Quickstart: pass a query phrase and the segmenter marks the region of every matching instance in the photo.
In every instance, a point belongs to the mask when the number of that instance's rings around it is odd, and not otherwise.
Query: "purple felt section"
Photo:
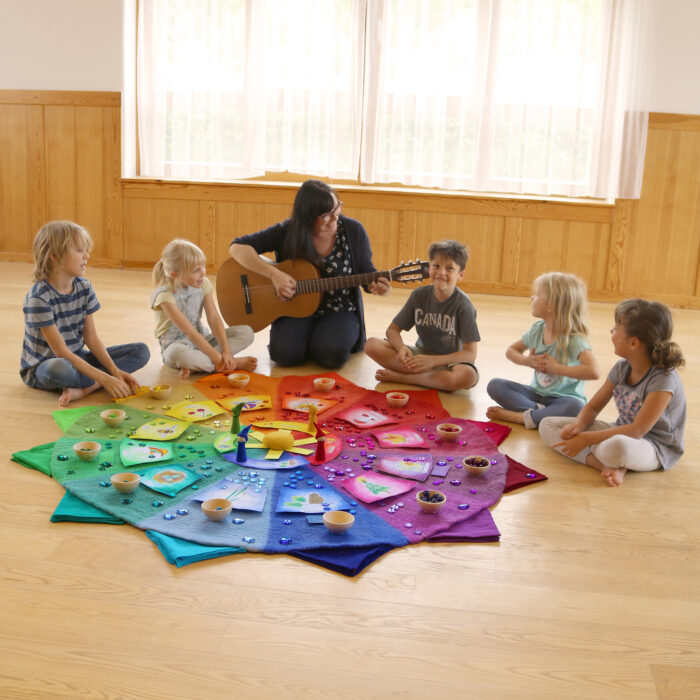
[[[440,439],[435,430],[441,419],[413,425],[427,437],[435,466],[449,466],[445,477],[430,477],[405,493],[363,506],[393,526],[413,543],[451,532],[454,526],[470,520],[499,501],[504,489],[509,466],[506,456],[500,453],[490,431],[468,420],[454,418],[450,421],[464,428],[459,440],[451,442]],[[332,483],[346,474],[349,466],[357,475],[369,470],[378,462],[382,452],[373,445],[362,444],[363,438],[357,434],[346,433],[343,437],[344,445],[338,458],[320,467],[315,467],[316,472]],[[434,489],[444,492],[448,501],[438,513],[424,513],[416,500],[416,494],[423,489]],[[461,464],[466,456],[483,456],[492,463],[484,474],[472,475]],[[454,531],[468,537],[467,529]],[[498,536],[497,530],[487,536]]]

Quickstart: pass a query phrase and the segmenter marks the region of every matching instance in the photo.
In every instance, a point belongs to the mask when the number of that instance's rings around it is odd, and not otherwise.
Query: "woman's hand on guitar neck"
[[[375,281],[371,282],[369,285],[369,291],[374,294],[381,296],[385,296],[391,291],[391,287],[390,283],[388,279],[384,277],[380,277]]]
[[[273,272],[270,278],[278,298],[283,301],[287,301],[293,298],[296,293],[296,281],[294,278],[277,268],[273,268]]]

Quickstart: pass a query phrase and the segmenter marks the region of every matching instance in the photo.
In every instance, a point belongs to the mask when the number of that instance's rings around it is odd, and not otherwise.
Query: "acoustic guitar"
[[[281,316],[306,317],[314,313],[320,305],[323,291],[365,285],[381,277],[394,281],[409,282],[420,281],[429,277],[429,261],[411,261],[398,265],[391,270],[325,278],[320,277],[318,269],[307,260],[288,260],[274,265],[296,280],[296,294],[291,300],[283,301],[277,297],[273,284],[268,278],[250,271],[232,258],[227,258],[216,274],[216,288],[218,304],[223,318],[230,325],[248,325],[256,332],[263,329]]]

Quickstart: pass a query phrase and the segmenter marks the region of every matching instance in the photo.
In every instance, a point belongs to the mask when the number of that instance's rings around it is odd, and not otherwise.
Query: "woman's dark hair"
[[[335,207],[335,200],[332,188],[327,184],[321,181],[312,179],[306,181],[300,186],[295,198],[291,217],[288,224],[283,246],[283,252],[288,259],[305,259],[316,264],[320,263],[320,258],[313,245],[312,236],[315,223],[319,216],[329,213]]]
[[[673,329],[673,322],[669,309],[663,303],[636,298],[621,302],[615,309],[615,321],[622,326],[628,336],[637,338],[645,346],[654,366],[669,371],[686,363],[679,346],[671,340]]]

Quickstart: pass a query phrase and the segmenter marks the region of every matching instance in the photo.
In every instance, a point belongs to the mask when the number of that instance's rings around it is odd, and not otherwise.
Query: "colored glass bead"
[[[160,507],[164,505],[164,502],[159,500],[155,500],[157,501],[154,501],[150,504],[154,507]]]
[[[65,455],[61,454],[57,456],[58,461],[67,461],[68,459],[69,458]]]
[[[121,503],[124,504],[128,504],[132,503],[132,498],[126,497],[121,499]]]
[[[163,516],[164,519],[169,520],[174,520],[176,517],[177,516],[173,513],[164,513]]]
[[[469,504],[465,503],[461,503],[463,504],[459,504],[458,507],[461,510],[465,510],[469,508]]]
[[[188,509],[184,508],[181,508],[176,511],[178,515],[188,515],[189,513]]]
[[[279,543],[283,545],[287,545],[292,544],[292,540],[291,538],[283,537],[279,539]]]
[[[237,525],[242,524],[246,521],[245,520],[240,518],[233,518],[232,521],[232,523]]]

